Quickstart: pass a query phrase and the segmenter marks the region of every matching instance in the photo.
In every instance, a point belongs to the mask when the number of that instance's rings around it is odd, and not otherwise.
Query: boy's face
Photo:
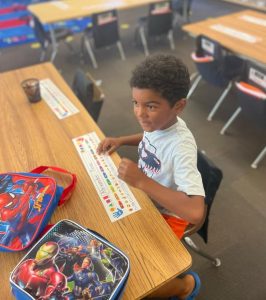
[[[133,88],[132,93],[134,108],[134,112],[137,119],[139,123],[144,131],[151,132],[157,130],[162,130],[167,128],[173,125],[177,121],[176,117],[183,109],[185,105],[185,100],[181,100],[176,103],[172,108],[169,103],[166,99],[165,99],[158,93],[150,89],[145,89]]]

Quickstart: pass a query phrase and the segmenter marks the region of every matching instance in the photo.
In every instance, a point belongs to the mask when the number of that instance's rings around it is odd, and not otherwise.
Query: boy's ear
[[[176,102],[175,106],[176,114],[178,115],[183,111],[185,107],[187,102],[186,99],[184,99],[184,98]]]

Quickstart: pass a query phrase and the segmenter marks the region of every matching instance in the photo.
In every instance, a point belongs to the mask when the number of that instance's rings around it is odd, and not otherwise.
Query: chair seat
[[[139,18],[138,21],[138,25],[141,26],[145,26],[145,24],[146,24],[148,20],[147,16],[143,16]]]
[[[237,88],[241,91],[248,95],[255,97],[255,98],[265,100],[266,98],[266,93],[260,89],[252,85],[242,81],[241,82],[237,82],[235,83]]]
[[[59,28],[55,29],[55,36],[57,40],[62,40],[72,35],[72,31],[67,28]]]
[[[212,62],[214,59],[214,57],[209,55],[199,56],[198,57],[194,51],[191,55],[192,58],[194,62],[199,63],[205,63]]]

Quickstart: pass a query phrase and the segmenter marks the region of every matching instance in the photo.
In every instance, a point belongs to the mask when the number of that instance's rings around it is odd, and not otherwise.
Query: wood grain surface
[[[250,59],[255,60],[261,63],[266,64],[266,28],[265,24],[255,24],[242,19],[241,16],[249,16],[261,19],[265,22],[266,20],[266,14],[249,10],[245,10],[240,12],[231,14],[216,18],[213,18],[198,22],[189,24],[182,27],[182,28],[194,36],[201,34],[203,34],[217,41],[226,48],[234,52]],[[224,33],[213,30],[211,26],[216,24],[219,24],[250,35],[256,37],[257,41],[254,43],[250,43],[235,37],[230,36]]]
[[[266,11],[266,1],[264,0],[224,0],[222,1],[230,2],[236,4],[237,4],[248,7],[259,10]]]
[[[61,1],[46,2],[35,4],[30,5],[26,8],[39,18],[42,23],[52,23],[69,19],[74,19],[82,17],[89,16],[92,14],[111,9],[117,9],[119,10],[128,9],[144,5],[147,5],[152,2],[159,2],[162,0],[115,0],[117,1],[109,0],[67,0]]]
[[[131,270],[129,279],[123,299],[140,299],[187,269],[191,264],[191,257],[182,244],[174,235],[148,197],[138,190],[132,190],[140,205],[141,210],[127,217],[112,223],[98,197],[95,189],[72,143],[72,138],[94,131],[103,139],[104,135],[92,119],[52,64],[46,63],[0,74],[0,108],[0,134],[1,138],[0,159],[0,172],[19,171],[26,172],[40,165],[52,165],[61,167],[77,174],[78,180],[77,186],[70,200],[64,205],[56,210],[51,219],[51,223],[67,218],[98,232],[111,241],[128,255],[131,263]],[[44,101],[33,104],[29,103],[20,85],[23,80],[32,77],[40,79],[50,78],[78,108],[81,112],[60,121]],[[1,273],[0,298],[7,300],[12,299],[9,282],[9,275],[11,271],[25,253],[0,253]],[[67,185],[68,179],[55,175],[60,184]],[[119,163],[120,157],[116,153],[111,156],[117,165]]]

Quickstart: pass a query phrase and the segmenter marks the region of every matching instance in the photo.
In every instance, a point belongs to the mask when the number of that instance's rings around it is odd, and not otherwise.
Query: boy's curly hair
[[[172,107],[177,101],[186,97],[189,90],[190,83],[190,79],[188,70],[181,60],[172,55],[160,54],[156,54],[148,57],[142,62],[133,70],[131,79],[130,80],[130,84],[131,88],[148,89],[153,90],[158,93],[169,102]]]

